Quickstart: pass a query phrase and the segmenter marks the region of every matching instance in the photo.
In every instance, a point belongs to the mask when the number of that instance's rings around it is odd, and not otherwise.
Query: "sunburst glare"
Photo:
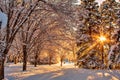
[[[106,41],[106,37],[104,36],[100,36],[99,38],[100,42],[102,42]]]

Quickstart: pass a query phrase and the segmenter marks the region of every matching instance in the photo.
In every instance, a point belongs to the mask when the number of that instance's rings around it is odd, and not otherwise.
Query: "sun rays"
[[[93,34],[95,35],[91,35],[92,40],[90,44],[88,44],[87,43],[83,45],[83,46],[87,44],[88,45],[88,48],[82,51],[80,54],[79,58],[81,58],[86,55],[90,53],[89,52],[93,49],[98,48],[101,48],[96,46],[101,46],[99,45],[103,46],[110,42],[109,38],[108,40],[108,35],[106,34],[98,34],[100,35],[96,34],[97,35]]]
[[[88,52],[94,48],[95,48],[98,43],[99,42],[94,42],[92,45],[81,53],[80,57],[82,57],[88,54]]]
[[[100,42],[102,42],[106,41],[106,37],[104,36],[100,36],[99,38]]]

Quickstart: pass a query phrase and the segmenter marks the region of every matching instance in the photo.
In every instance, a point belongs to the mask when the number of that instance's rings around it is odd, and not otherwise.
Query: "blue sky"
[[[7,24],[7,19],[8,21],[7,15],[0,11],[0,21],[2,22],[1,27],[1,28],[5,28]]]

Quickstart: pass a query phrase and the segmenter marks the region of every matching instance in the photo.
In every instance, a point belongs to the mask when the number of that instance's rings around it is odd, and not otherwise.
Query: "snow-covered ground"
[[[92,70],[82,69],[76,68],[72,65],[74,64],[66,64],[62,66],[64,67],[59,67],[61,66],[57,64],[49,66],[50,65],[41,65],[37,67],[31,66],[33,65],[28,65],[27,71],[24,71],[23,73],[22,68],[22,64],[16,64],[18,65],[12,64],[10,64],[6,66],[5,69],[5,77],[9,80],[120,80],[120,71],[116,70]]]

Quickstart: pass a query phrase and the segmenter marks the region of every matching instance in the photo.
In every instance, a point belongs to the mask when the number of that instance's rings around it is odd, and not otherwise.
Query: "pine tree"
[[[108,64],[108,66],[110,69],[112,64],[113,66],[112,62],[113,63],[117,62],[115,60],[117,55],[114,54],[118,54],[118,50],[117,52],[118,48],[117,45],[119,45],[118,42],[116,42],[118,36],[117,35],[117,34],[119,30],[118,31],[119,28],[117,22],[118,21],[120,20],[116,20],[120,18],[118,18],[118,14],[117,16],[116,14],[118,10],[117,8],[119,8],[119,3],[118,3],[114,0],[107,0],[103,2],[100,8],[100,12],[102,17],[101,21],[101,25],[103,29],[102,29],[104,34],[106,34],[109,41],[109,43],[105,46],[108,46],[108,49],[107,49],[109,53],[110,54],[106,53],[104,54],[105,56],[106,63],[107,61],[109,62],[105,64]],[[116,30],[117,28],[117,32]]]
[[[111,46],[108,57],[109,63],[108,65],[110,66],[108,66],[110,69],[113,68],[113,63],[115,67],[115,68],[120,69],[120,6],[118,6],[117,13],[116,14],[117,18],[116,23],[117,25],[115,26],[118,26],[116,30],[114,30],[114,35],[113,33],[112,37],[114,40],[114,42]]]
[[[81,46],[79,45],[90,41],[92,41],[90,39],[92,35],[92,34],[97,33],[98,33],[96,29],[99,27],[96,25],[100,24],[100,19],[99,21],[100,17],[100,14],[98,10],[99,6],[97,5],[99,4],[94,1],[96,0],[82,0],[81,3],[81,7],[82,11],[79,16],[80,16],[79,19],[81,23],[80,24],[78,28],[77,29],[78,37],[77,35],[78,42],[78,46]],[[85,41],[83,38],[83,37],[87,39]]]
[[[101,24],[103,28],[103,32],[108,31],[110,32],[108,33],[107,33],[109,37],[109,39],[111,39],[111,35],[114,30],[116,27],[116,18],[117,18],[116,14],[117,10],[116,10],[118,3],[114,0],[105,0],[102,4],[100,8],[100,12],[102,17],[102,21]]]
[[[99,9],[98,3],[96,2],[94,1],[96,0],[81,0],[81,6],[80,4],[82,12],[81,13],[79,16],[80,16],[80,24],[78,28],[77,29],[77,38],[76,36],[77,40],[77,44],[79,48],[80,47],[79,51],[77,52],[78,56],[78,62],[78,63],[80,67],[80,63],[79,61],[81,61],[81,59],[83,60],[82,58],[88,59],[88,61],[84,61],[88,64],[91,63],[92,60],[95,62],[93,59],[94,57],[95,59],[96,55],[95,53],[97,53],[97,48],[94,47],[96,46],[95,39],[93,37],[96,33],[96,35],[99,34],[99,26],[97,25],[100,25],[100,18],[101,20],[100,14],[98,9]],[[83,63],[82,65],[84,65]],[[89,68],[88,66],[87,68]]]

